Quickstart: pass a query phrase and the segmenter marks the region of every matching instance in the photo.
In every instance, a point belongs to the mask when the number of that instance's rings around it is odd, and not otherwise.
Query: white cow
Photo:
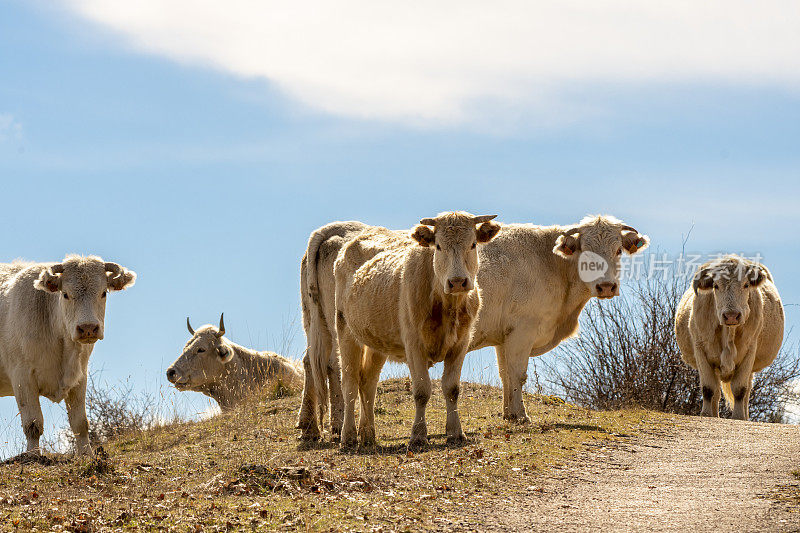
[[[39,440],[43,430],[43,417],[38,397],[43,396],[54,402],[65,401],[70,425],[75,435],[78,454],[91,454],[85,405],[85,397],[88,362],[96,341],[103,339],[105,310],[108,292],[122,290],[135,284],[136,274],[115,263],[105,262],[99,257],[69,255],[60,263],[39,263],[17,262],[0,265],[0,396],[15,395],[19,409],[28,452],[39,453]]]
[[[781,300],[771,274],[765,266],[734,255],[730,255],[706,263],[698,269],[691,288],[684,293],[676,312],[676,335],[683,361],[699,371],[703,397],[702,416],[719,417],[720,389],[723,393],[734,419],[746,420],[750,417],[748,407],[752,383],[753,373],[762,370],[775,360],[783,340],[784,312]]]

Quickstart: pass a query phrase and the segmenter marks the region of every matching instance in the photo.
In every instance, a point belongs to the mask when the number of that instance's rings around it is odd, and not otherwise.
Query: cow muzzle
[[[597,283],[595,286],[595,294],[598,298],[603,299],[609,299],[615,296],[619,295],[619,284],[615,282],[604,282],[602,283]]]
[[[474,285],[471,279],[467,277],[449,277],[445,285],[445,294],[451,294],[467,292],[473,289]]]
[[[167,380],[172,383],[178,387],[182,386],[187,384],[182,375],[178,370],[173,367],[167,368],[166,374]]]
[[[723,325],[728,326],[736,326],[740,325],[742,317],[742,312],[732,311],[734,312],[724,312],[722,318]]]
[[[78,325],[76,328],[74,338],[77,342],[84,344],[92,344],[99,340],[102,340],[103,336],[102,329],[100,325],[96,323],[84,323]]]

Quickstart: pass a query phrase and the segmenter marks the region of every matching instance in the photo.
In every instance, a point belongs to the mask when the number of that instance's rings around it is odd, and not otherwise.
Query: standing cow
[[[43,431],[43,417],[38,397],[43,396],[54,402],[65,401],[70,425],[76,439],[76,452],[91,455],[85,406],[85,397],[88,362],[95,342],[104,338],[104,317],[108,291],[121,291],[135,283],[136,274],[115,263],[106,262],[95,256],[85,257],[69,255],[60,263],[39,263],[17,262],[0,265],[0,396],[14,395],[19,408],[23,430],[27,440],[27,452],[39,454],[39,438]]]
[[[609,298],[619,295],[619,266],[622,253],[635,254],[649,246],[649,238],[612,216],[588,216],[576,224],[567,226],[540,226],[528,224],[503,224],[501,233],[479,250],[480,264],[478,279],[483,301],[469,350],[495,346],[503,389],[503,418],[524,422],[528,420],[523,401],[522,388],[527,379],[528,358],[546,353],[577,332],[579,314],[592,297]],[[341,247],[369,227],[359,222],[336,222],[313,232],[305,258],[308,272],[301,275],[304,304],[313,320],[306,329],[310,367],[316,373],[316,361],[325,368],[333,367],[337,352],[327,348],[335,345],[333,273],[332,264]],[[315,422],[304,425],[304,437],[318,435]],[[580,271],[587,262],[601,266],[597,272]],[[311,267],[315,262],[317,266],[312,275]],[[313,431],[307,433],[305,427],[312,427]]]
[[[539,226],[527,224],[504,225],[500,235],[480,250],[481,267],[478,276],[484,302],[476,324],[470,351],[494,345],[503,387],[503,415],[505,419],[521,422],[528,422],[522,394],[526,381],[529,358],[545,354],[565,340],[577,334],[579,314],[593,296],[604,300],[619,295],[619,273],[620,259],[623,253],[635,254],[649,246],[649,238],[612,216],[587,216],[574,226]]]
[[[782,303],[770,272],[766,267],[735,255],[730,255],[706,263],[698,269],[691,288],[684,294],[677,309],[675,328],[682,359],[689,365],[699,371],[703,395],[702,416],[718,417],[721,388],[734,419],[749,420],[749,402],[753,374],[771,364],[777,356],[783,340],[784,314]]]
[[[342,433],[342,447],[356,445],[355,404],[357,397],[361,398],[360,438],[363,445],[375,444],[374,401],[380,372],[387,357],[408,364],[416,410],[409,446],[415,448],[427,445],[425,411],[431,392],[429,366],[444,361],[442,384],[447,409],[446,430],[448,444],[456,444],[465,440],[457,410],[462,364],[468,349],[472,325],[478,313],[481,300],[475,279],[478,269],[478,244],[490,241],[501,228],[490,220],[495,216],[476,216],[459,212],[439,214],[436,218],[422,220],[409,237],[381,228],[364,231],[344,246],[334,264],[335,283],[336,330],[342,369],[342,383],[345,406]]]
[[[228,411],[240,404],[251,394],[269,382],[280,382],[290,388],[298,388],[303,379],[303,372],[296,363],[273,352],[259,352],[238,345],[225,338],[224,313],[220,318],[219,327],[205,325],[194,331],[187,316],[187,327],[192,337],[186,343],[180,356],[166,371],[167,379],[180,391],[189,390],[203,393],[216,401],[222,411]]]
[[[335,336],[335,319],[334,306],[335,284],[333,269],[340,248],[370,226],[360,222],[350,221],[331,223],[316,230],[311,234],[307,248],[301,262],[301,302],[303,325],[308,343],[303,362],[305,373],[305,379],[298,424],[304,440],[316,440],[320,438],[320,430],[330,397],[331,435],[334,440],[339,439],[343,418],[343,402],[341,388],[340,366]]]

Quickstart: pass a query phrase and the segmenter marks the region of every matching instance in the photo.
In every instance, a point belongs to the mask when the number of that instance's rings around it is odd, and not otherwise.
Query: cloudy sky
[[[184,411],[201,412],[207,405],[197,394],[173,395],[162,375],[188,338],[183,323],[187,313],[197,325],[214,321],[223,310],[233,341],[299,356],[305,343],[299,325],[297,268],[309,231],[334,219],[356,219],[400,229],[448,208],[498,214],[505,221],[570,224],[588,213],[611,212],[651,235],[654,249],[677,254],[686,233],[693,227],[687,250],[760,253],[773,272],[787,304],[790,325],[797,323],[800,283],[795,280],[800,249],[793,231],[800,222],[800,5],[789,0],[648,3],[620,0],[537,2],[380,2],[124,1],[0,1],[0,175],[3,199],[1,259],[59,260],[68,252],[96,253],[138,271],[137,286],[110,299],[107,338],[96,347],[91,364],[108,381],[151,391]],[[0,442],[21,436],[13,398],[0,400]],[[470,377],[497,379],[491,355],[477,354],[467,361]],[[51,420],[58,420],[60,408],[47,408]]]

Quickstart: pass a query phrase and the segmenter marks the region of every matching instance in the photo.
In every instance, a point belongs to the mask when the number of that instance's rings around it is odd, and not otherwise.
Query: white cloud
[[[0,113],[0,143],[9,139],[17,139],[21,138],[22,132],[22,125],[14,119],[13,115],[6,113]]]
[[[186,62],[208,65],[242,76],[268,79],[294,98],[315,108],[339,115],[426,123],[456,122],[523,110],[542,110],[564,103],[568,90],[594,83],[629,86],[639,84],[692,82],[775,86],[793,91],[800,90],[800,4],[792,0],[724,0],[652,2],[637,0],[599,0],[499,1],[456,0],[392,2],[369,0],[311,1],[191,0],[64,0],[79,14],[125,36],[135,48]]]

